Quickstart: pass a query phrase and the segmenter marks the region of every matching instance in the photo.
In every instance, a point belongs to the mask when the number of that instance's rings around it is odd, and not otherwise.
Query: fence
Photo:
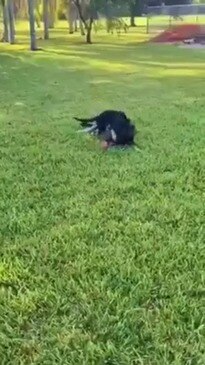
[[[176,24],[193,23],[205,24],[205,4],[198,5],[196,4],[190,4],[186,5],[178,5],[166,6],[146,7],[145,11],[147,18],[147,33],[155,33],[163,31],[171,26]]]

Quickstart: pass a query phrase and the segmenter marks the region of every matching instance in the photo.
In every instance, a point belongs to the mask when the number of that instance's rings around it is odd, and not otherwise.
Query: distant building
[[[162,6],[163,4],[166,5],[175,5],[192,4],[193,2],[193,0],[147,0],[146,4],[148,5],[146,6]]]
[[[164,1],[165,5],[186,5],[191,4],[194,2],[191,0],[166,0]]]

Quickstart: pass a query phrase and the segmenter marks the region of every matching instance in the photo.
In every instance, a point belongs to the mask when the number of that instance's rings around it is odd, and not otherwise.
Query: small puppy
[[[93,134],[97,136],[101,139],[107,142],[108,146],[126,146],[135,145],[134,139],[136,132],[136,128],[127,117],[125,113],[121,111],[107,110],[94,117],[90,118],[74,118],[75,120],[80,121],[83,128],[82,132],[87,132]]]

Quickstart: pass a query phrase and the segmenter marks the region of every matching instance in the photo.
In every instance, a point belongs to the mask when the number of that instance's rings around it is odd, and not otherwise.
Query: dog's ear
[[[128,121],[129,120],[124,112],[121,112],[121,116],[124,117],[122,118]]]

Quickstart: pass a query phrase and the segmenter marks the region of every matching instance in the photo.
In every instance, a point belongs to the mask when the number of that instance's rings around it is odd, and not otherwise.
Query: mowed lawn
[[[40,40],[41,52],[29,53],[24,32],[19,32],[20,44],[13,46],[0,45],[0,254],[0,364],[5,365],[39,364],[37,365],[205,365],[205,330],[204,314],[205,298],[204,202],[205,90],[205,51],[180,49],[176,47],[142,44],[143,33],[119,36],[95,35],[95,44],[87,47],[78,36],[70,36],[60,27],[51,34],[52,39],[46,43]],[[140,150],[102,152],[98,142],[91,137],[76,133],[78,126],[72,116],[89,116],[108,108],[122,109],[134,120],[138,129],[137,141]]]

